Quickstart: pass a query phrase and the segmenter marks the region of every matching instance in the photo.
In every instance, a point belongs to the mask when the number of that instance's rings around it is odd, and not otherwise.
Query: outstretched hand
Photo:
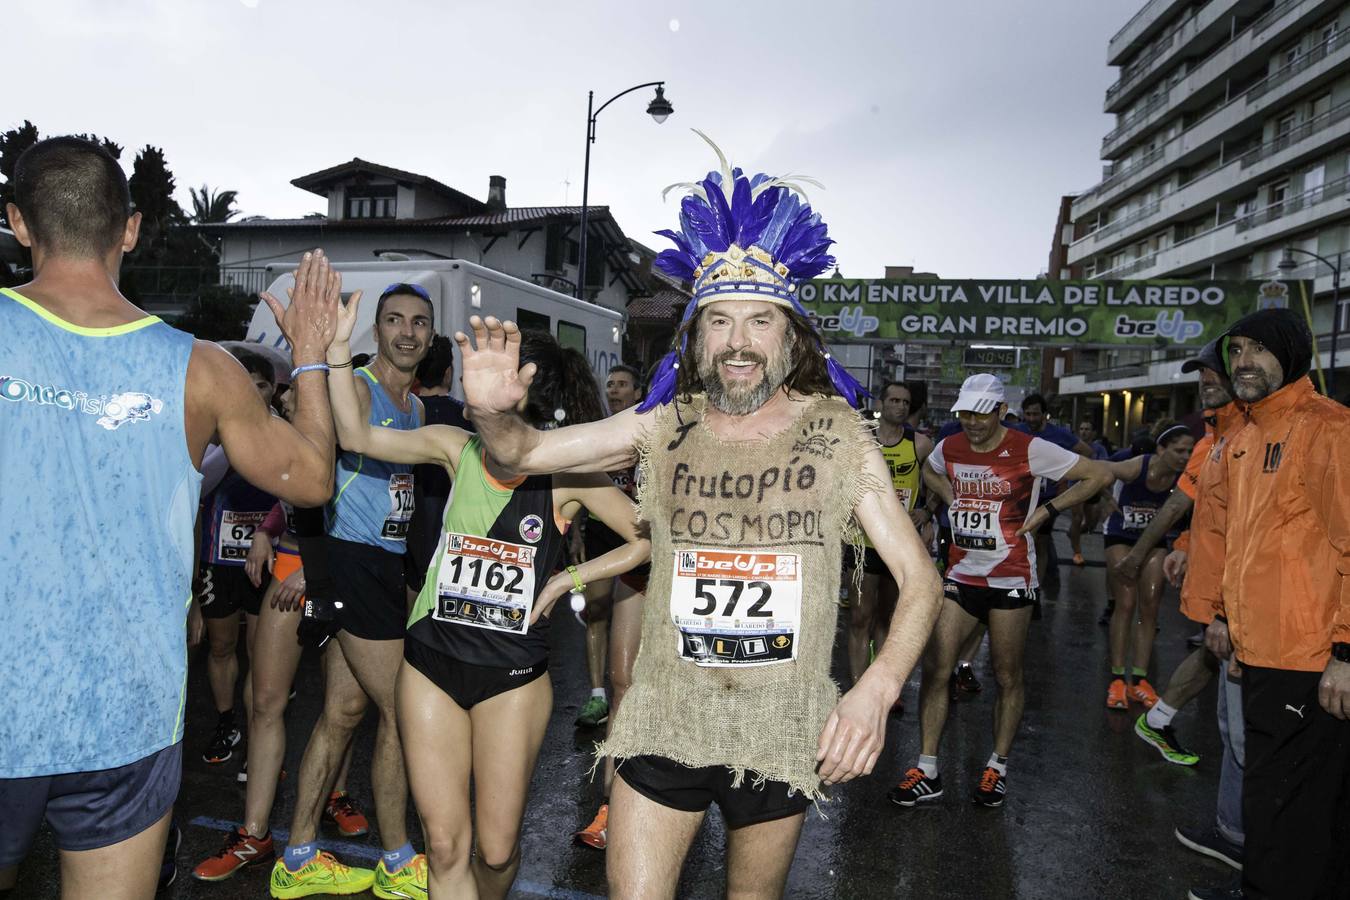
[[[286,289],[290,302],[286,307],[271,293],[263,292],[259,296],[268,306],[292,349],[293,362],[298,365],[323,361],[336,333],[341,291],[341,276],[333,270],[321,248],[305,254],[295,274],[295,287]]]
[[[337,323],[333,343],[345,345],[349,343],[356,326],[362,291],[358,290],[353,293],[345,304],[340,304],[337,313]]]
[[[462,372],[461,381],[467,406],[484,412],[505,413],[513,411],[524,398],[536,371],[534,363],[519,367],[520,331],[514,322],[474,316],[469,319],[473,342],[462,332],[456,332],[455,339],[462,355]]]

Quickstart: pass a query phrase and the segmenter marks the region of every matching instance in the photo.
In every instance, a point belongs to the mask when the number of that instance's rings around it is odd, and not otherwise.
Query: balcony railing
[[[1104,149],[1119,138],[1128,133],[1138,125],[1147,119],[1155,111],[1166,104],[1170,95],[1170,89],[1153,95],[1140,107],[1123,120],[1116,129],[1106,135],[1101,142]]]
[[[1278,3],[1250,25],[1249,29],[1253,35],[1259,34],[1267,28],[1287,10],[1307,0],[1284,0]]]
[[[1138,59],[1122,71],[1120,79],[1106,90],[1106,98],[1108,103],[1119,93],[1136,82],[1151,69],[1151,64],[1172,48],[1176,41],[1177,29],[1166,34],[1157,43]]]
[[[1119,229],[1152,215],[1160,209],[1162,200],[1160,199],[1144,205],[1137,210],[1127,215],[1109,222],[1091,234],[1100,239]]]
[[[1156,264],[1158,253],[1156,251],[1145,256],[1139,257],[1112,269],[1097,273],[1091,277],[1095,280],[1122,280],[1135,273],[1151,267]]]
[[[1345,193],[1350,186],[1350,174],[1298,194],[1270,204],[1262,208],[1238,218],[1235,222],[1235,231],[1240,233],[1276,220],[1306,207],[1312,206]]]
[[[1239,157],[1241,169],[1245,169],[1288,148],[1329,127],[1350,117],[1350,100],[1298,125],[1268,141],[1246,152]]]
[[[1315,63],[1350,44],[1350,37],[1332,36],[1290,64],[1273,73],[1227,103],[1216,107],[1193,123],[1183,132],[1152,151],[1138,163],[1112,175],[1081,194],[1079,200],[1104,192],[1153,162],[1169,147],[1188,140],[1201,125],[1239,103],[1249,103],[1258,99]],[[1119,128],[1103,141],[1113,140],[1123,130]]]
[[[1274,72],[1247,90],[1244,97],[1249,104],[1323,59],[1335,48],[1338,42],[1338,35],[1335,34]]]

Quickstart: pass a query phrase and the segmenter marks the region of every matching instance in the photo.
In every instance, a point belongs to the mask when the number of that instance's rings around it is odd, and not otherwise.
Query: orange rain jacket
[[[1350,642],[1350,410],[1315,392],[1311,379],[1305,376],[1255,403],[1239,405],[1243,423],[1222,453],[1221,473],[1209,495],[1215,512],[1205,534],[1218,537],[1222,564],[1222,596],[1214,611],[1225,613],[1237,659],[1245,665],[1303,671],[1322,671],[1328,663],[1332,642]]]
[[[1214,411],[1214,423],[1206,425],[1206,433],[1195,446],[1186,470],[1178,481],[1178,488],[1194,502],[1190,528],[1176,539],[1173,547],[1187,553],[1187,570],[1181,591],[1181,612],[1188,618],[1202,625],[1209,625],[1219,605],[1223,572],[1223,546],[1211,529],[1214,512],[1212,500],[1209,495],[1224,470],[1220,464],[1223,448],[1245,421],[1233,402]]]

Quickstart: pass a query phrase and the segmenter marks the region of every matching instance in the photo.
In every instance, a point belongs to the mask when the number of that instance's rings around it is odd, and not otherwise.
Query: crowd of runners
[[[680,231],[657,265],[694,288],[669,354],[647,370],[619,365],[597,380],[582,354],[506,321],[471,319],[471,334],[437,335],[433,300],[415,283],[341,301],[341,279],[320,249],[303,255],[288,299],[263,295],[292,347],[289,378],[260,353],[199,342],[138,310],[117,292],[117,271],[140,228],[118,163],[90,143],[65,137],[39,143],[18,160],[8,217],[35,260],[33,281],[3,293],[0,458],[16,478],[0,494],[0,520],[26,523],[0,543],[10,587],[0,615],[0,889],[46,820],[60,849],[64,896],[146,898],[173,876],[182,752],[216,765],[242,756],[243,822],[191,875],[210,882],[268,863],[273,898],[373,891],[377,897],[506,897],[517,874],[528,791],[554,703],[549,652],[584,652],[591,685],[576,724],[595,733],[604,800],[576,840],[604,852],[612,897],[673,897],[689,847],[714,803],[727,824],[726,895],[738,898],[781,896],[807,810],[828,807],[830,786],[871,774],[910,671],[919,668],[918,755],[899,783],[877,788],[901,808],[942,803],[950,786],[986,808],[1005,804],[1026,695],[1022,659],[1047,580],[1057,576],[1051,530],[1066,515],[1073,565],[1083,565],[1082,536],[1103,529],[1109,653],[1088,701],[1134,716],[1134,732],[1171,764],[1197,765],[1171,724],[1178,711],[1217,679],[1223,756],[1214,820],[1177,828],[1179,841],[1242,872],[1238,883],[1192,889],[1193,897],[1347,897],[1350,769],[1350,413],[1314,392],[1307,325],[1283,309],[1249,315],[1182,366],[1198,379],[1204,425],[1162,420],[1117,452],[1088,420],[1064,429],[1038,394],[1011,410],[999,377],[971,375],[950,410],[925,409],[923,384],[887,383],[871,399],[829,353],[794,288],[833,265],[826,230],[793,183],[724,168],[689,186]],[[987,634],[996,698],[988,763],[972,774],[941,767],[942,733],[954,698],[983,689],[972,663]],[[317,648],[323,666],[323,710],[286,784],[296,792],[292,821],[273,818],[286,753],[285,713],[305,648]],[[1204,630],[1193,653],[1155,689],[1152,649],[1165,582],[1181,587],[1182,612]],[[205,637],[215,730],[184,735],[187,646]],[[375,832],[383,853],[373,870],[347,865],[317,846],[323,824],[348,837]],[[347,792],[353,733],[372,705],[378,718],[366,798]],[[552,647],[549,619],[577,613],[586,623],[584,647]],[[374,303],[374,355],[357,360],[351,350],[360,307]],[[843,694],[830,673],[839,616],[847,620]],[[421,826],[421,848],[409,840],[409,795]],[[249,665],[239,685],[240,640]]]

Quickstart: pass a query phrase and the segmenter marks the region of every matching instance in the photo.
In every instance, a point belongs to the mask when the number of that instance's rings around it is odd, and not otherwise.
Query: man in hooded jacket
[[[1231,328],[1224,341],[1224,355],[1244,423],[1231,439],[1220,462],[1226,471],[1213,490],[1214,515],[1207,527],[1218,539],[1209,543],[1222,558],[1222,584],[1206,643],[1220,658],[1234,657],[1241,670],[1246,749],[1244,780],[1245,861],[1241,889],[1192,889],[1191,897],[1344,898],[1350,890],[1345,849],[1350,833],[1350,499],[1350,411],[1317,393],[1308,375],[1313,341],[1304,321],[1287,309],[1269,309],[1249,315]]]

